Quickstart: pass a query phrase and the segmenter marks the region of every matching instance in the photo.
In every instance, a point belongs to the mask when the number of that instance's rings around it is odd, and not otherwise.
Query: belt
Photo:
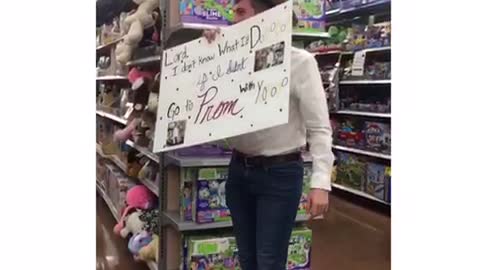
[[[302,157],[301,152],[287,153],[289,154],[270,156],[248,156],[235,150],[233,150],[232,160],[242,163],[246,167],[266,167],[278,164],[295,161],[301,161]]]

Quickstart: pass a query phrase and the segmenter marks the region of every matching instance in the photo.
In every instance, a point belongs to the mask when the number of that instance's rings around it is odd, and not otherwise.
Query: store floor
[[[322,269],[327,270],[390,270],[390,218],[358,206],[332,195],[330,211],[326,219],[314,222],[312,226],[314,236],[312,252],[312,270]],[[97,270],[149,270],[144,263],[134,261],[127,248],[127,241],[113,234],[112,229],[115,224],[115,220],[103,200],[97,195]]]

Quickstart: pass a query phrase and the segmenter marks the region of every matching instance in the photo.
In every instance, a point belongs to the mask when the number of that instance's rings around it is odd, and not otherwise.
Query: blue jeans
[[[304,166],[302,161],[285,162],[267,167],[251,167],[232,159],[229,169],[229,177],[226,184],[226,200],[232,216],[234,233],[239,251],[240,262],[242,270],[285,270],[288,253],[288,248],[292,230],[295,224],[296,215],[302,191]]]

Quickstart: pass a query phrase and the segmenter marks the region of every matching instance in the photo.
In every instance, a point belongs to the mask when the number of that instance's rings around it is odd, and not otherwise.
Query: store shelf
[[[333,50],[335,51],[331,51],[319,52],[311,51],[311,53],[315,56],[334,55],[332,54],[343,54],[343,52],[338,50]]]
[[[108,159],[111,161],[118,167],[123,171],[126,172],[127,170],[127,165],[122,162],[119,158],[113,155],[107,155],[104,153],[103,152],[101,148],[101,145],[97,144],[96,146],[96,150],[98,154],[104,158]]]
[[[128,77],[119,75],[107,75],[103,76],[99,76],[95,79],[98,81],[116,80],[128,80]]]
[[[175,165],[181,167],[209,167],[224,166],[228,166],[230,162],[231,156],[229,155],[218,157],[202,157],[200,156],[196,157],[188,156],[190,157],[178,156],[173,153],[169,153],[165,155],[165,160],[166,165]],[[312,158],[309,153],[305,153],[302,155],[304,162],[308,163],[312,162]]]
[[[313,38],[330,38],[330,34],[326,32],[316,33],[309,33],[297,32],[293,32],[292,35],[293,37],[297,37],[302,38],[300,37]]]
[[[389,45],[388,47],[384,47],[370,48],[365,49],[356,51],[357,52],[363,52],[367,53],[383,51],[391,50],[391,48]],[[354,54],[356,52],[350,51],[345,51],[341,53],[344,55]]]
[[[391,160],[391,156],[386,154],[379,153],[368,151],[358,149],[347,147],[335,145],[333,145],[332,148],[337,150],[349,152],[364,155],[379,158],[389,160]]]
[[[112,201],[111,200],[107,195],[103,189],[101,188],[99,183],[98,182],[96,183],[97,191],[103,199],[107,205],[111,212],[117,222],[121,219],[120,218],[119,214],[115,208]]]
[[[376,113],[370,112],[354,111],[346,110],[342,110],[340,111],[332,112],[332,114],[352,115],[357,116],[362,116],[380,118],[391,118],[391,114],[389,113]]]
[[[331,11],[327,11],[325,18],[326,22],[331,23],[343,20],[360,16],[365,16],[373,14],[385,13],[389,13],[391,9],[391,0],[377,0],[375,1],[370,1],[366,4],[348,7],[343,6],[342,8]]]
[[[147,57],[134,60],[130,61],[126,63],[126,66],[131,66],[148,64],[158,62],[162,61],[161,60],[161,55],[156,55],[148,57]]]
[[[334,183],[332,183],[332,185],[333,187],[350,193],[372,200],[388,205],[390,205],[391,204],[383,200],[377,198],[367,193],[360,191],[354,189]]]
[[[135,149],[139,152],[146,156],[157,163],[160,163],[159,156],[151,152],[148,148],[136,145],[133,141],[129,140],[127,140],[126,144]]]
[[[390,84],[391,82],[391,80],[343,80],[338,83],[346,85],[365,84]]]
[[[128,120],[123,118],[110,113],[104,112],[100,110],[96,110],[96,114],[102,117],[104,117],[112,120],[121,124],[126,125]]]
[[[125,173],[127,173],[127,165],[122,162],[118,157],[111,155],[105,155],[102,150],[100,145],[98,143],[97,146],[97,153],[104,158],[108,159],[111,161]],[[152,182],[137,178],[133,178],[141,183],[145,186],[157,196],[159,196],[159,187],[153,183]]]
[[[206,167],[225,166],[229,166],[231,156],[227,155],[218,157],[204,157],[200,156],[196,157],[190,156],[180,156],[173,153],[167,153],[165,156],[165,161],[166,165],[175,165],[181,167]]]
[[[179,231],[193,231],[204,230],[224,228],[228,228],[232,227],[232,221],[224,222],[218,222],[202,224],[198,224],[194,222],[190,221],[182,221],[178,212],[163,212],[163,219],[166,225],[170,225]],[[304,222],[308,221],[308,217],[305,215],[298,215],[295,222]]]
[[[110,42],[106,44],[98,46],[96,49],[98,51],[100,51],[107,48],[112,46],[113,45],[114,45],[119,42],[123,39],[123,37],[118,39],[117,39]]]

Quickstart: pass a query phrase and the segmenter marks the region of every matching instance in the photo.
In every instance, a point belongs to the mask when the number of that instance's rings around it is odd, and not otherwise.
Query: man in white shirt
[[[234,149],[229,171],[229,176],[226,186],[226,200],[232,216],[234,232],[239,250],[240,263],[243,270],[284,270],[286,265],[289,241],[293,229],[302,191],[304,170],[300,150],[308,141],[313,159],[313,170],[307,210],[311,218],[324,214],[328,208],[328,198],[331,187],[330,180],[334,158],[331,148],[332,140],[332,133],[329,119],[327,102],[316,60],[311,54],[304,50],[291,48],[291,92],[288,124],[283,125],[239,136],[229,140]],[[242,21],[285,1],[286,0],[237,0],[234,7],[235,23]],[[205,31],[204,36],[211,42],[219,31]]]

